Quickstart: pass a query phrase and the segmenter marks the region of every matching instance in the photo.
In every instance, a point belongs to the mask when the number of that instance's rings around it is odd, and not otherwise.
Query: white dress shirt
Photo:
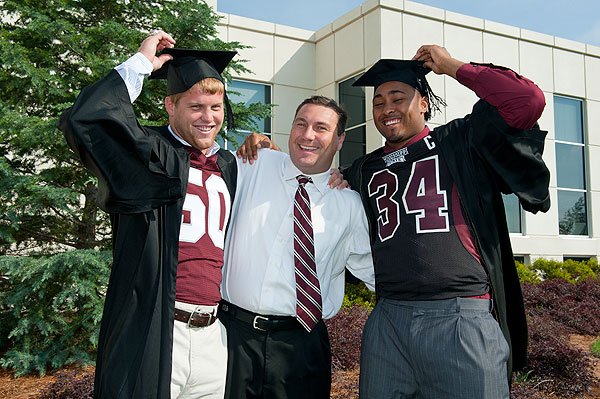
[[[238,172],[237,187],[225,244],[225,263],[223,271],[222,298],[249,311],[262,314],[296,316],[296,290],[293,247],[293,226],[294,198],[298,185],[296,177],[302,173],[293,164],[288,154],[271,150],[259,150],[258,159],[253,165],[237,160]],[[309,175],[314,182],[304,185],[310,198],[315,249],[316,266],[320,284],[323,308],[323,319],[332,318],[338,311],[343,303],[345,266],[360,280],[365,281],[370,289],[374,290],[374,273],[367,222],[359,194],[349,189],[340,190],[328,188],[329,171],[315,175]]]

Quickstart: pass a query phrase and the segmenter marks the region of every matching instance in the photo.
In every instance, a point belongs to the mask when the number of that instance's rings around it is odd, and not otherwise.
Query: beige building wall
[[[234,76],[243,80],[272,85],[272,103],[277,105],[273,109],[272,128],[272,137],[280,148],[287,149],[287,141],[296,106],[305,98],[315,94],[316,80],[316,45],[314,39],[314,32],[272,23],[256,20],[234,15],[219,13],[223,17],[218,32],[221,39],[227,41],[237,41],[248,47],[240,51],[237,58],[247,60],[245,66],[253,72]]]
[[[254,73],[238,77],[250,81],[272,84],[274,102],[273,137],[281,148],[287,148],[287,139],[295,108],[302,99],[316,93],[338,99],[337,87],[338,83],[363,72],[381,58],[411,58],[421,44],[438,44],[446,47],[452,56],[464,61],[492,63],[509,67],[534,81],[545,93],[547,106],[539,122],[542,129],[548,131],[544,158],[551,172],[550,191],[553,205],[547,214],[523,214],[523,234],[511,234],[514,253],[530,260],[541,256],[560,260],[564,256],[598,256],[600,252],[600,209],[600,183],[600,47],[590,45],[456,13],[406,0],[369,0],[315,32],[225,14],[219,32],[224,40],[237,41],[253,47],[241,52],[240,57],[249,60],[247,65]],[[589,236],[560,236],[558,230],[556,163],[554,133],[554,94],[583,99],[585,106],[584,125],[587,157],[588,219]],[[431,128],[469,113],[477,98],[474,94],[451,78],[430,73],[427,77],[434,91],[445,99],[448,105],[444,111],[429,122]],[[383,142],[372,121],[370,103],[372,89],[366,89],[367,136],[366,141],[367,152],[378,148]]]

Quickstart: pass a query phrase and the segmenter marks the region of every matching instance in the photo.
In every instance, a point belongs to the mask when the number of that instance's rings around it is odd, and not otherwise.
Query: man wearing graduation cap
[[[217,305],[219,301],[224,237],[236,185],[237,166],[234,155],[220,149],[214,141],[222,125],[226,106],[229,129],[233,121],[220,74],[236,52],[172,49],[174,41],[170,35],[160,31],[144,39],[137,53],[98,82],[83,89],[72,108],[64,113],[59,124],[70,146],[99,181],[98,205],[110,214],[113,230],[113,263],[99,336],[94,398],[149,398],[188,397],[223,398],[227,358],[225,329],[217,317]],[[161,127],[139,126],[131,104],[141,92],[143,79],[152,72],[150,78],[167,79],[165,106],[169,116],[169,125]],[[156,52],[165,49],[159,57]]]
[[[360,192],[371,228],[371,241],[375,262],[376,288],[379,300],[367,322],[363,334],[360,377],[360,397],[364,399],[407,398],[508,398],[511,372],[524,366],[526,360],[527,328],[521,290],[513,259],[501,193],[515,193],[524,209],[533,212],[549,210],[549,173],[542,159],[545,133],[536,124],[545,106],[543,93],[533,82],[508,69],[491,65],[467,64],[455,59],[441,46],[420,47],[412,61],[380,60],[355,82],[354,86],[374,86],[373,117],[375,125],[385,139],[384,146],[356,160],[344,174],[351,186]],[[474,106],[471,114],[431,130],[425,125],[433,110],[439,109],[443,101],[432,92],[424,76],[430,70],[453,78],[476,93],[480,99]]]

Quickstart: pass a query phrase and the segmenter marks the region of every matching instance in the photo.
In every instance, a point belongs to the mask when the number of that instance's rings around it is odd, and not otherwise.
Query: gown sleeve
[[[57,126],[64,134],[68,143],[84,164],[99,180],[99,193],[97,201],[100,208],[110,213],[134,213],[145,212],[161,205],[175,201],[185,195],[187,176],[183,176],[187,170],[185,152],[175,146],[155,128],[145,128],[139,125],[132,106],[126,86],[118,72],[114,70],[101,80],[83,89],[73,106],[62,114]]]
[[[501,191],[506,194],[513,193],[517,195],[523,208],[527,211],[534,213],[540,211],[545,212],[550,208],[549,183],[550,175],[542,157],[546,132],[539,129],[537,125],[530,129],[518,129],[510,127],[499,114],[496,108],[491,106],[485,100],[481,100],[475,104],[472,114],[468,118],[470,126],[470,139],[472,146],[483,160],[494,177]]]

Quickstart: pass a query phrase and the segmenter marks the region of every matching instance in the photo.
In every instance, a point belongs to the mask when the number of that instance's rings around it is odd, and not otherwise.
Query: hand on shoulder
[[[278,151],[281,151],[278,146],[265,135],[257,133],[252,133],[246,137],[244,143],[240,146],[236,152],[238,158],[242,160],[243,163],[249,162],[251,164],[258,159],[258,149],[266,148]]]

